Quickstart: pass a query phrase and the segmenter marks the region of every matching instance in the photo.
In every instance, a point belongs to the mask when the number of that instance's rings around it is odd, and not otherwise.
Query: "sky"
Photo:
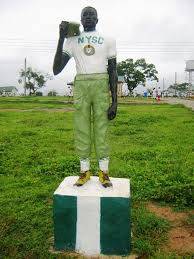
[[[193,31],[194,17],[194,0],[94,0],[33,0],[29,1],[23,0],[0,0],[0,86],[8,86],[12,85],[17,87],[22,91],[22,86],[18,84],[19,72],[21,68],[24,68],[24,59],[27,58],[27,66],[31,66],[35,69],[53,75],[52,67],[58,39],[59,31],[59,25],[62,20],[80,22],[80,15],[82,8],[89,5],[97,8],[99,21],[97,25],[97,30],[105,35],[115,38],[117,43],[117,62],[130,58],[136,59],[141,58],[145,58],[146,62],[154,64],[159,74],[159,86],[166,88],[175,81],[175,72],[177,72],[177,82],[183,82],[189,78],[185,72],[185,64],[186,60],[194,59],[194,35]],[[55,90],[62,93],[65,89],[66,83],[73,80],[76,73],[74,60],[72,58],[66,67],[62,72],[47,83],[44,93],[50,90]]]

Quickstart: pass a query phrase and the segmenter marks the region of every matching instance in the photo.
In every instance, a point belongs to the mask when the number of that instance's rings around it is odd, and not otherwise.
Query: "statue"
[[[76,36],[68,37],[68,23],[63,21],[61,23],[59,27],[59,38],[53,66],[54,75],[60,74],[72,56],[75,60],[77,73],[74,83],[74,95],[75,115],[74,119],[75,133],[75,144],[80,160],[80,175],[74,186],[81,186],[87,182],[90,178],[90,163],[91,145],[94,143],[96,154],[99,164],[99,179],[103,187],[112,187],[108,172],[109,159],[108,150],[106,139],[108,124],[108,120],[112,120],[116,117],[117,107],[117,82],[116,57],[116,44],[115,40],[110,39],[101,35],[96,29],[96,25],[98,22],[98,16],[95,8],[88,6],[83,9],[81,13],[81,22],[85,31],[76,34]],[[109,88],[111,92],[112,101],[111,106],[109,103]],[[92,130],[94,134],[94,138],[92,138],[91,134]]]

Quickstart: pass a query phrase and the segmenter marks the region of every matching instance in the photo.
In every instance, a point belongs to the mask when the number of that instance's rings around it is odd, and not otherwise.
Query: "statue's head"
[[[96,9],[90,6],[88,6],[84,8],[83,9],[81,13],[81,22],[84,28],[84,31],[91,31],[95,30],[96,25],[98,21],[98,17]]]

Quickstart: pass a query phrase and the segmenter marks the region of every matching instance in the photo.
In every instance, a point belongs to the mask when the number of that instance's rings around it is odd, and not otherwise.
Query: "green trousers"
[[[92,145],[93,143],[95,148],[97,159],[108,158],[107,132],[108,124],[107,112],[109,105],[109,93],[108,78],[108,74],[85,74],[83,75],[76,75],[74,83],[74,103],[75,109],[74,122],[75,142],[75,146],[80,159],[90,158]]]

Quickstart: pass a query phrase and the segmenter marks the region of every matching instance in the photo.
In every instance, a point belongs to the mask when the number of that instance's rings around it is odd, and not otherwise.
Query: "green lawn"
[[[49,108],[65,108],[67,104],[68,105],[69,105],[68,101],[72,101],[72,97],[61,97],[63,96],[57,97],[50,97],[46,96],[42,97],[36,96],[33,97],[27,96],[25,97],[8,97],[10,98],[5,97],[1,97],[0,100],[0,109],[20,109],[24,110],[28,109]],[[142,97],[135,98],[131,97],[127,97],[125,98],[119,98],[119,103],[128,104],[142,104],[146,103],[148,104],[152,103],[156,103],[156,100],[149,98],[146,99]]]
[[[21,109],[42,108],[61,108],[72,107],[72,104],[64,104],[65,97],[46,98],[42,97],[0,98],[0,192],[0,258],[57,258],[49,254],[50,239],[53,235],[52,214],[52,194],[64,177],[71,175],[77,175],[79,171],[79,160],[74,151],[73,138],[73,111],[69,112],[25,111],[2,111],[7,108]],[[157,259],[160,253],[160,245],[165,242],[167,232],[170,227],[170,223],[157,217],[145,208],[144,202],[154,200],[181,209],[193,208],[194,180],[194,113],[190,110],[179,105],[175,106],[161,104],[157,105],[151,104],[147,105],[119,104],[117,119],[110,123],[109,139],[111,150],[110,174],[114,177],[125,177],[131,179],[132,202],[133,252],[142,255],[149,255]],[[97,169],[94,153],[92,158],[93,164],[92,169],[95,173]],[[169,254],[159,258],[177,258]]]
[[[24,110],[28,109],[47,108],[62,108],[66,107],[67,101],[69,100],[68,97],[50,97],[46,96],[42,97],[35,96],[33,97],[28,96],[24,97],[8,97],[10,98],[4,97],[0,97],[0,109],[20,109]]]

